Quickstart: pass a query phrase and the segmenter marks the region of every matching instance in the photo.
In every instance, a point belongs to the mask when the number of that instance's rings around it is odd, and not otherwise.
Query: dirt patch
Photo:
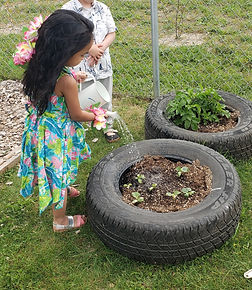
[[[229,130],[233,128],[237,125],[239,120],[240,112],[237,110],[231,109],[233,110],[229,110],[230,112],[230,117],[228,118],[224,116],[219,117],[219,122],[215,122],[209,123],[205,125],[204,124],[200,124],[199,123],[197,132],[208,133],[214,133],[223,132]],[[182,125],[178,127],[184,128]],[[193,130],[187,129],[191,131]],[[171,121],[173,121],[172,118]]]
[[[218,119],[220,119],[218,123],[212,123],[205,125],[201,124],[199,125],[198,132],[208,133],[212,133],[223,132],[229,130],[233,128],[237,125],[239,116],[240,116],[240,112],[236,110],[233,110],[235,111],[230,112],[230,118],[225,117],[221,117]]]
[[[22,29],[22,26],[18,25],[19,26],[16,26],[10,23],[11,24],[5,24],[0,26],[0,34],[2,35],[17,34],[21,33]]]
[[[179,161],[175,162],[168,159],[162,156],[151,156],[147,155],[140,161],[134,165],[126,172],[123,175],[120,182],[120,189],[122,193],[124,201],[130,205],[149,210],[159,212],[173,212],[183,210],[191,207],[199,203],[210,193],[212,186],[212,174],[210,169],[206,166],[201,166],[199,160],[192,161],[192,164],[188,163],[185,164]],[[136,198],[133,196],[135,192],[139,193],[139,197],[142,201],[136,202]],[[182,168],[187,168],[179,177],[179,166],[182,172]]]
[[[159,44],[161,45],[165,45],[171,47],[190,46],[196,45],[200,45],[204,43],[206,36],[206,34],[200,33],[182,33],[179,38],[176,39],[176,34],[169,35],[161,38],[159,40]]]
[[[21,146],[21,138],[23,130],[24,124],[24,119],[26,114],[25,107],[26,99],[22,91],[22,85],[20,82],[9,80],[0,82],[0,112],[1,110],[0,119],[0,159],[9,153],[15,148]]]

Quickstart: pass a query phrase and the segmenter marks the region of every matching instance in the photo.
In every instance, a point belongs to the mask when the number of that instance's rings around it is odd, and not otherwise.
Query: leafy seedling
[[[122,186],[128,189],[133,185],[130,183],[129,184],[125,184]]]
[[[157,187],[157,184],[155,183],[153,183],[149,189],[149,191],[151,191]]]
[[[137,179],[138,183],[142,183],[142,182],[145,177],[143,174],[139,174],[134,178]]]
[[[179,166],[174,169],[177,171],[177,176],[179,177],[184,173],[189,171],[189,168],[185,166],[181,167]]]
[[[170,196],[174,198],[175,199],[180,193],[181,195],[181,192],[176,190],[172,193],[171,192],[167,192],[166,195],[166,196]]]
[[[190,188],[189,187],[187,188],[182,188],[181,192],[183,193],[185,197],[188,197],[194,194],[196,192],[194,191]]]
[[[139,192],[132,192],[133,193],[131,195],[135,198],[132,202],[133,204],[140,203],[144,201],[144,200],[143,196],[142,198]]]
[[[203,88],[201,85],[200,88],[195,89],[189,88],[185,90],[177,92],[173,100],[168,103],[166,110],[166,116],[173,121],[175,125],[182,127],[185,129],[196,131],[198,130],[200,124],[206,125],[210,123],[217,123],[220,121],[220,117],[230,118],[230,112],[223,103],[224,99],[217,93],[217,91],[211,88]]]

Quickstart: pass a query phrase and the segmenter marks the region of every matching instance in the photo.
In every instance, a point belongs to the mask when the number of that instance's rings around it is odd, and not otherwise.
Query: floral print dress
[[[20,192],[23,197],[27,197],[32,195],[35,185],[38,185],[39,191],[39,207],[40,215],[49,205],[56,204],[55,208],[59,209],[63,207],[65,191],[67,187],[75,181],[80,162],[90,157],[91,151],[88,145],[85,141],[85,131],[81,123],[71,120],[65,101],[64,96],[59,97],[53,93],[50,99],[46,111],[39,117],[36,108],[30,103],[26,103],[26,109],[28,113],[25,120],[25,126],[22,138],[22,149],[20,165],[18,176],[21,177],[21,188]],[[65,67],[61,73],[60,77],[66,74],[72,75],[69,69]]]

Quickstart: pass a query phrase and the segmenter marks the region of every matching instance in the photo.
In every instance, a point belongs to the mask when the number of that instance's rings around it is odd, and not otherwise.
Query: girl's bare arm
[[[64,76],[59,79],[59,80],[56,85],[55,89],[55,93],[60,96],[61,95],[63,95],[66,101],[67,106],[70,116],[72,120],[82,122],[93,121],[95,117],[95,116],[92,112],[88,112],[81,109],[78,97],[78,89],[76,81],[73,77],[69,76]]]

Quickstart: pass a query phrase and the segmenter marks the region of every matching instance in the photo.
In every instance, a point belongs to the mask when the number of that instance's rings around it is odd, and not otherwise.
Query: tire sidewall
[[[152,138],[168,138],[172,135],[174,138],[179,139],[194,141],[204,144],[208,142],[219,142],[220,138],[224,143],[226,138],[227,139],[240,136],[244,134],[248,131],[252,130],[252,111],[251,102],[234,94],[229,93],[221,91],[218,92],[224,100],[225,105],[239,111],[240,115],[237,126],[231,129],[224,132],[210,133],[204,133],[188,130],[175,125],[174,123],[165,117],[164,113],[169,102],[174,99],[176,93],[172,92],[163,96],[159,97],[152,101],[148,108],[146,112],[146,116],[145,121],[146,131],[151,131],[150,136],[147,136],[147,139]],[[151,130],[153,126],[155,129]]]
[[[217,215],[222,215],[223,211],[231,207],[240,190],[240,185],[238,176],[232,164],[220,154],[209,148],[202,145],[186,141],[170,139],[157,139],[155,140],[145,140],[121,147],[116,150],[101,160],[92,172],[89,178],[87,190],[87,201],[92,200],[97,210],[102,212],[106,216],[106,209],[109,209],[109,219],[122,219],[122,221],[148,228],[150,226],[159,228],[163,226],[168,227],[177,227],[181,224],[190,223],[197,220],[200,222],[206,217],[215,219]],[[160,155],[171,158],[181,158],[190,162],[197,159],[199,160],[201,165],[205,165],[209,167],[213,175],[212,191],[204,200],[197,205],[185,210],[171,213],[159,213],[150,211],[126,204],[123,200],[119,187],[119,181],[123,173],[131,166],[142,158],[145,154],[154,155]],[[93,212],[90,212],[91,217]]]

